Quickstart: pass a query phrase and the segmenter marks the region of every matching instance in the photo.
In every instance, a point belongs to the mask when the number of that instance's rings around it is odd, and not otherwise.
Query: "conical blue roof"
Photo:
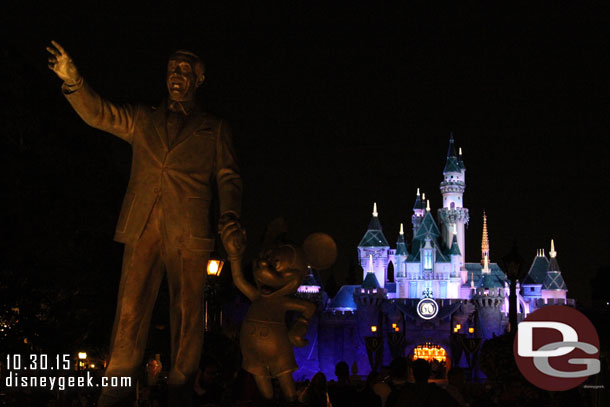
[[[448,149],[447,158],[453,157],[457,158],[457,155],[454,143],[453,133],[451,131],[450,136],[449,145]]]
[[[549,262],[548,265],[547,271],[552,271],[559,272],[561,271],[558,264],[556,257],[551,257]]]
[[[358,247],[389,247],[389,244],[382,231],[381,225],[377,216],[372,216],[371,220],[368,227],[367,231],[359,243]]]
[[[416,240],[423,240],[427,237],[434,239],[438,238],[440,236],[440,232],[430,212],[427,211],[413,239]]]
[[[305,278],[302,283],[301,285],[308,286],[321,286],[318,282],[315,277],[312,273],[309,273]]]
[[[522,283],[522,285],[539,285],[543,284],[548,269],[549,263],[548,259],[544,256],[536,256],[527,274]]]
[[[567,287],[562,277],[561,272],[553,271],[548,271],[543,283],[543,288],[547,290],[567,290]]]
[[[345,285],[340,288],[338,292],[332,300],[329,306],[330,309],[341,309],[356,310],[357,306],[353,298],[354,293],[354,289],[358,287],[357,285]]]
[[[461,255],[461,254],[457,240],[457,237],[454,233],[451,248],[449,254],[452,255]]]
[[[408,254],[406,243],[404,238],[404,234],[399,234],[396,245],[396,255],[403,256],[407,256]]]
[[[462,166],[461,168],[460,162],[457,155],[454,143],[453,134],[451,133],[448,150],[446,164],[443,172],[461,172]]]
[[[567,287],[562,277],[560,269],[557,261],[555,257],[551,257],[543,284],[543,288],[549,290],[553,290],[562,289],[566,291]]]
[[[362,284],[361,287],[367,289],[371,289],[378,288],[381,286],[380,285],[374,273],[370,272],[367,272]]]
[[[414,202],[413,210],[420,210],[425,209],[425,204],[422,199],[421,200],[419,193],[417,196],[416,194],[415,204]]]
[[[463,160],[461,154],[458,158],[458,164],[460,169],[462,170],[466,169],[465,164]]]
[[[458,157],[448,157],[444,168],[443,173],[452,172],[461,172],[461,167],[457,158]]]

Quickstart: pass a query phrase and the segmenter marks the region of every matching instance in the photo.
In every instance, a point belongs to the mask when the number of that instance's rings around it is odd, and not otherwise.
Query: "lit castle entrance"
[[[430,363],[431,369],[431,379],[444,379],[446,376],[446,372],[450,369],[451,361],[447,355],[447,351],[442,346],[428,342],[418,345],[413,350],[413,352],[410,356],[410,360],[423,359]]]

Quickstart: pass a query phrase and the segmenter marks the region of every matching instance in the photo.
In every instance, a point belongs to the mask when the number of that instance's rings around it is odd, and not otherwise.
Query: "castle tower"
[[[442,236],[446,247],[450,248],[452,244],[454,225],[457,232],[457,239],[459,248],[462,255],[462,263],[459,267],[464,268],[465,256],[465,226],[469,220],[469,214],[468,209],[463,207],[463,194],[465,190],[465,166],[461,156],[461,148],[460,155],[456,154],[454,143],[453,135],[451,134],[446,164],[443,171],[444,178],[440,185],[440,190],[443,196],[443,208],[438,210],[439,223],[442,223]]]
[[[420,191],[417,187],[416,199],[413,208],[412,222],[413,232],[413,236],[415,236],[425,214],[425,193],[423,197],[424,198],[420,198]]]
[[[542,297],[542,289],[544,280],[549,266],[549,262],[542,249],[538,249],[536,256],[533,261],[527,274],[524,278],[521,285],[522,289],[522,296],[528,301],[534,300]]]
[[[364,343],[364,336],[369,336],[372,334],[371,327],[376,327],[376,329],[381,330],[383,325],[382,312],[382,307],[387,298],[385,289],[380,286],[375,273],[371,271],[373,268],[373,256],[370,254],[368,270],[365,273],[365,277],[361,286],[354,288],[353,295],[353,300],[357,307],[357,314],[358,331]]]
[[[548,299],[550,298],[567,300],[567,287],[563,278],[556,258],[557,254],[554,245],[554,241],[551,239],[551,249],[549,253],[550,258],[547,270],[546,275],[543,281],[542,292],[542,298]]]
[[[489,243],[487,225],[487,220],[485,212],[483,212],[483,229],[482,236],[481,251],[482,255],[481,258],[481,262],[482,266],[484,264],[484,260],[485,258],[489,259]]]
[[[400,230],[396,245],[395,260],[395,279],[397,286],[397,298],[408,298],[408,285],[406,279],[406,262],[408,254],[407,247],[404,236],[404,228],[402,222],[400,225]]]
[[[476,329],[484,339],[490,339],[503,333],[502,320],[502,307],[505,302],[505,282],[500,279],[497,274],[491,272],[489,268],[488,258],[485,256],[484,265],[481,270],[482,274],[478,284],[472,296],[472,301],[476,307],[477,313]]]
[[[373,206],[372,216],[367,230],[360,242],[358,246],[358,251],[360,263],[363,270],[363,281],[367,276],[367,272],[373,272],[376,278],[381,287],[385,286],[387,269],[389,261],[389,244],[383,233],[381,225],[379,221],[376,202]],[[369,258],[372,257],[372,265],[369,265]]]

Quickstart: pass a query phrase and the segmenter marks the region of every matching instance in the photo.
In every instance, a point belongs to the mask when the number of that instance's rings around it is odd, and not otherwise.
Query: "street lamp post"
[[[225,262],[216,256],[212,255],[208,262],[206,272],[207,276],[204,294],[204,329],[206,332],[219,330],[221,326],[221,321],[222,315],[216,300],[217,292],[217,279],[221,272]]]
[[[86,364],[87,354],[87,353],[83,351],[79,352],[78,353],[78,370],[84,370],[86,367],[85,362]]]

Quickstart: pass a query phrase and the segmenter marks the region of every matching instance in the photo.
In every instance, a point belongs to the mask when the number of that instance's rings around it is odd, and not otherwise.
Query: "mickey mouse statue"
[[[263,249],[253,264],[254,286],[244,278],[241,261],[246,245],[246,233],[236,221],[226,225],[222,232],[222,238],[231,263],[233,281],[237,288],[252,301],[251,305],[241,326],[240,342],[243,358],[242,367],[254,376],[258,388],[263,397],[270,401],[273,397],[272,378],[277,378],[285,399],[290,402],[296,402],[296,390],[292,375],[298,368],[296,363],[292,346],[305,346],[308,342],[304,337],[307,333],[309,321],[316,311],[316,305],[308,301],[290,296],[295,293],[306,276],[308,266],[321,270],[329,267],[335,262],[337,254],[337,245],[329,235],[322,233],[316,233],[309,235],[301,246],[290,243],[276,241]],[[288,330],[286,325],[285,315],[288,310],[301,314]]]

